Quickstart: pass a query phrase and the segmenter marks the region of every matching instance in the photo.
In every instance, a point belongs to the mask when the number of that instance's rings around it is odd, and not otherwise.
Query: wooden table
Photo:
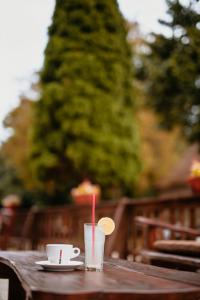
[[[9,300],[37,299],[38,300],[73,300],[77,299],[82,300],[96,300],[100,299],[113,300],[130,300],[128,299],[141,300],[145,299],[152,300],[182,300],[196,300],[200,299],[200,274],[177,271],[136,263],[131,263],[126,261],[120,260],[109,259],[105,261],[103,272],[86,272],[83,268],[75,271],[61,272],[45,272],[38,266],[34,264],[35,261],[47,259],[43,253],[35,251],[5,252],[0,252],[0,278],[7,278],[10,280],[9,289]],[[83,256],[79,258],[83,261]]]

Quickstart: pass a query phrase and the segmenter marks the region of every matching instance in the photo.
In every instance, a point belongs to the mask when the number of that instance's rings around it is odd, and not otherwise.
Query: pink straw
[[[92,196],[92,255],[94,259],[94,253],[95,251],[94,252],[95,246],[94,248],[95,244],[95,210],[96,198],[94,193]]]

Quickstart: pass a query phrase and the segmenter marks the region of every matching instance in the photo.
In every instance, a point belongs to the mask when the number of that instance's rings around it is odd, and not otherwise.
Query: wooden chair
[[[200,236],[200,230],[184,227],[184,226],[168,224],[159,220],[142,217],[135,217],[135,226],[139,226],[143,232],[144,244],[145,249],[140,252],[142,259],[142,261],[148,263],[159,266],[173,268],[190,271],[195,271],[200,269],[200,242],[195,241],[193,240]],[[163,239],[166,234],[166,229],[167,231],[168,239],[170,238],[170,233],[173,232],[173,237],[177,237],[177,240],[163,240]]]
[[[200,228],[200,195],[193,195],[189,196],[177,195],[178,196],[164,197],[152,197],[136,199],[131,199],[125,198],[121,199],[115,213],[115,218],[116,228],[113,234],[109,238],[109,247],[115,255],[117,257],[132,260],[137,260],[141,251],[145,246],[143,242],[146,241],[145,232],[144,228],[135,223],[135,217],[140,217],[142,216],[147,218],[159,220],[159,221],[171,224],[179,224],[184,227],[196,229]],[[181,233],[170,231],[171,235],[171,239],[177,238]],[[164,232],[160,228],[160,233]],[[165,230],[165,234],[170,232]]]

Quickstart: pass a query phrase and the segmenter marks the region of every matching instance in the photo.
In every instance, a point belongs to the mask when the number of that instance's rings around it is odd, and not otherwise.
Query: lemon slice
[[[115,224],[113,220],[111,218],[107,217],[104,217],[99,220],[97,225],[99,226],[104,233],[105,235],[109,235],[113,232],[115,228]]]

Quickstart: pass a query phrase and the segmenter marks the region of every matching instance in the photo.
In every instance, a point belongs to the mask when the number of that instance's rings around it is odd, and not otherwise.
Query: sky
[[[30,85],[34,80],[34,74],[41,69],[44,58],[43,53],[47,43],[47,29],[51,22],[51,18],[54,10],[55,0],[0,0],[0,144],[9,136],[10,132],[3,127],[3,120],[10,110],[17,106],[19,102],[19,96],[28,92]],[[157,21],[160,18],[164,18],[166,14],[166,9],[165,0],[118,0],[120,9],[125,18],[131,21],[138,21],[142,32],[146,34],[151,31],[158,32],[162,32],[162,28]]]

